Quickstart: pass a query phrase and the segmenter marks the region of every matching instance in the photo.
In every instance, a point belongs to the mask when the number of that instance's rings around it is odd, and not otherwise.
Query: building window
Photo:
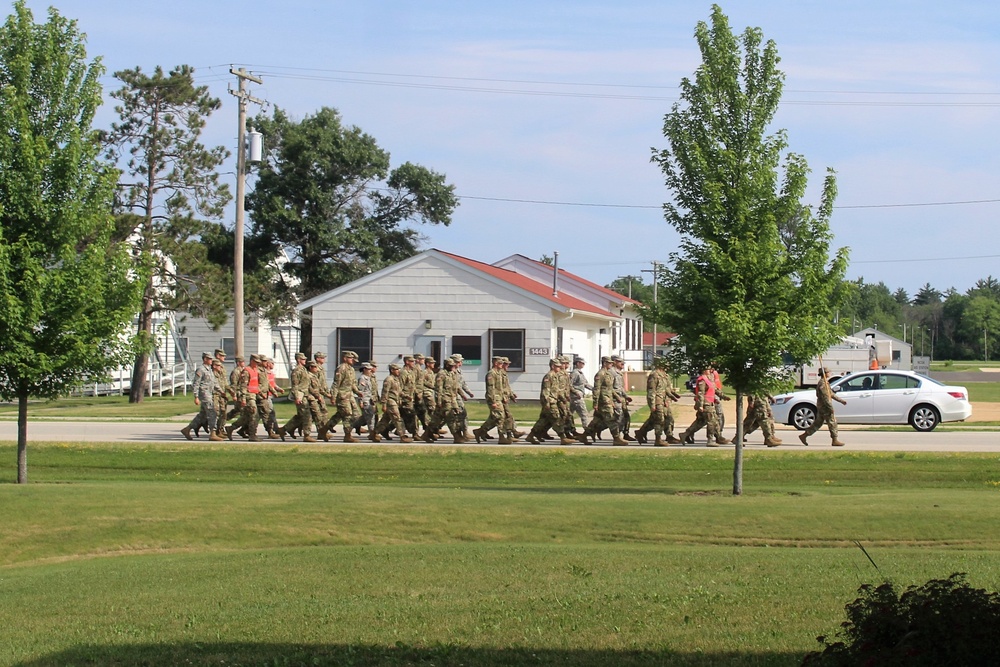
[[[370,328],[337,328],[336,355],[335,359],[339,363],[344,351],[352,351],[359,355],[359,361],[368,361],[373,359],[373,330]]]
[[[176,364],[184,363],[188,360],[189,344],[189,337],[174,337],[174,356],[173,363]],[[201,362],[200,358],[197,360],[191,360],[196,364]]]
[[[235,339],[232,337],[225,337],[221,339],[221,348],[224,352],[227,358],[231,359],[236,355],[235,348]]]
[[[498,330],[489,331],[490,345],[490,356],[507,356],[511,362],[509,370],[514,371],[523,371],[525,367],[525,350],[524,345],[525,335],[524,330]]]
[[[452,354],[461,354],[463,358],[463,364],[468,365],[482,365],[482,336],[475,336],[463,335],[461,336],[452,336],[451,343]]]

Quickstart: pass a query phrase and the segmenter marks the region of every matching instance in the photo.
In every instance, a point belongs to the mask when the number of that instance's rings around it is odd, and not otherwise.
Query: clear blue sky
[[[88,34],[89,55],[104,57],[106,92],[119,87],[111,73],[121,68],[190,65],[224,104],[207,127],[206,142],[235,147],[237,113],[229,65],[243,66],[265,79],[250,92],[300,118],[328,105],[339,109],[346,121],[373,135],[398,164],[409,159],[446,174],[462,199],[450,228],[425,227],[426,245],[489,262],[517,252],[536,258],[559,251],[561,266],[602,284],[667,260],[678,239],[656,208],[670,196],[650,158],[650,148],[665,146],[661,120],[677,97],[677,84],[700,63],[692,32],[697,21],[708,21],[711,3],[671,1],[539,0],[506,2],[337,0],[242,1],[56,0],[54,5]],[[813,170],[814,194],[828,166],[838,171],[839,198],[832,224],[836,245],[852,248],[848,276],[905,288],[911,297],[922,284],[965,292],[977,279],[1000,273],[1000,5],[978,1],[745,0],[720,4],[736,32],[753,25],[776,42],[788,80],[775,127],[787,129],[791,150],[804,155]],[[28,0],[38,22],[50,3]],[[98,122],[109,125],[113,115],[108,104]]]

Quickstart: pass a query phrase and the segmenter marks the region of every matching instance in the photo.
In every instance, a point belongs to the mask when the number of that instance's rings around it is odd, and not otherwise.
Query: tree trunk
[[[28,397],[26,388],[21,388],[18,393],[18,429],[17,468],[17,484],[27,484],[27,415]]]
[[[146,347],[153,339],[152,323],[153,318],[152,300],[148,290],[143,299],[143,307],[139,314],[138,332],[142,349],[136,357],[134,362],[129,393],[129,403],[139,403],[143,401],[145,394],[147,377],[149,365],[149,355]]]
[[[743,489],[743,439],[744,435],[743,430],[743,393],[737,388],[736,395],[736,433],[734,438],[735,448],[735,455],[733,481],[733,495],[737,496],[742,495]]]

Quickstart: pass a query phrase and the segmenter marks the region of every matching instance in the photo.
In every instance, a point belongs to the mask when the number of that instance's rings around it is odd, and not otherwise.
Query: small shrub
[[[864,585],[859,588],[860,597],[846,605],[847,618],[834,638],[821,636],[816,639],[826,647],[821,651],[807,654],[802,663],[811,667],[844,666],[956,666],[996,665],[1000,639],[1000,595],[971,587],[965,582],[965,573],[955,573],[946,579],[931,580],[920,586],[912,586],[899,596],[894,584]]]

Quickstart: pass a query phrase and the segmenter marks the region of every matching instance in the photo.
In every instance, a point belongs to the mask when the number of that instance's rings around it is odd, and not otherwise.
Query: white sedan
[[[831,382],[831,388],[847,405],[834,404],[834,413],[839,424],[909,424],[918,431],[932,431],[940,422],[963,421],[971,417],[972,409],[965,387],[944,385],[932,379],[909,371],[879,370],[852,373]],[[775,422],[788,424],[805,431],[816,418],[816,390],[804,390],[776,396],[772,409]]]

